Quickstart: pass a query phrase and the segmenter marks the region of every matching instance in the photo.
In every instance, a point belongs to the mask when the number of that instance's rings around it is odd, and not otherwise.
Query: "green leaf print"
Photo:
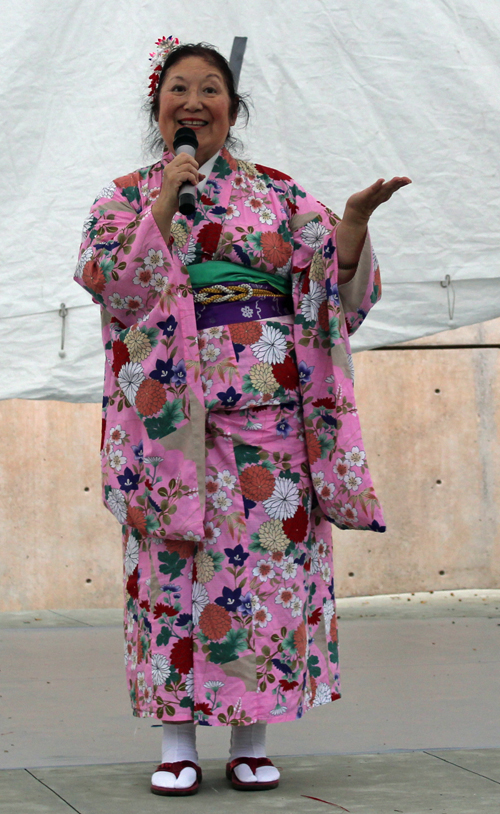
[[[167,627],[163,626],[159,635],[157,636],[156,641],[157,646],[166,646],[169,642],[173,634],[172,634],[171,630]]]
[[[210,645],[210,657],[209,661],[220,664],[236,660],[239,652],[246,650],[248,646],[247,631],[241,628],[237,630],[231,629],[224,640],[221,642],[212,642]]]
[[[144,425],[148,434],[151,439],[161,438],[176,430],[176,425],[183,420],[182,403],[182,399],[175,399],[171,402],[167,402],[164,406],[159,416],[155,418],[149,418],[144,421]]]
[[[310,655],[307,662],[307,667],[309,672],[312,677],[317,678],[321,675],[321,668],[318,666],[319,662],[319,658],[314,655]]]
[[[320,443],[321,451],[321,459],[327,458],[328,452],[333,451],[335,447],[335,443],[334,439],[330,437],[330,438],[324,435],[319,435],[318,439]]]
[[[299,483],[300,479],[300,473],[296,472],[293,473],[288,469],[281,472],[280,473],[279,477],[284,479],[291,480],[296,484]]]
[[[186,708],[193,709],[194,707],[194,703],[189,697],[185,696],[180,700],[179,706],[182,708]]]
[[[239,444],[234,447],[234,453],[237,466],[239,471],[247,464],[251,464],[260,463],[259,447],[245,444]]]
[[[294,642],[294,638],[295,630],[290,629],[287,634],[283,641],[283,650],[290,653],[292,655],[296,653],[296,648]]]
[[[226,556],[221,552],[215,552],[209,549],[207,552],[212,559],[214,564],[214,571],[219,572],[223,570],[223,566],[222,564]]]
[[[379,287],[378,285],[374,285],[373,290],[370,296],[370,300],[372,304],[376,304],[378,300],[379,296]]]
[[[160,527],[159,521],[152,515],[147,515],[146,520],[146,527],[148,534],[152,535],[154,531]]]
[[[242,380],[242,391],[245,393],[258,395],[259,391],[254,387],[251,381],[249,374],[244,374]]]
[[[160,567],[160,572],[170,576],[172,580],[177,579],[181,574],[186,564],[186,559],[180,559],[178,552],[159,552],[158,557],[159,561],[163,563]]]
[[[329,642],[328,645],[328,650],[330,654],[329,658],[331,662],[337,664],[338,662],[338,646],[337,642]]]
[[[135,201],[140,201],[139,187],[135,186],[130,186],[122,189],[122,193],[127,199],[131,204]]]

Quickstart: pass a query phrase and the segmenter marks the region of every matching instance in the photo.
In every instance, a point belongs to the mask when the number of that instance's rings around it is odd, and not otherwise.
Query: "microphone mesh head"
[[[188,145],[192,146],[196,150],[198,147],[198,141],[195,132],[191,128],[187,127],[180,127],[176,132],[174,139],[173,145],[175,150],[184,145]]]

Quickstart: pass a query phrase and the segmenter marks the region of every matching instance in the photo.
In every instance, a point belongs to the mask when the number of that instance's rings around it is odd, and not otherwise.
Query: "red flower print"
[[[311,465],[321,458],[321,446],[319,441],[316,435],[313,431],[306,431],[305,435],[306,439],[307,449],[309,461]]]
[[[193,665],[193,647],[191,637],[185,637],[176,641],[172,648],[170,658],[171,662],[177,671],[182,674],[187,675]]]
[[[165,390],[163,384],[156,379],[146,378],[141,383],[137,392],[135,406],[140,413],[145,416],[151,416],[158,412],[163,406],[167,399]]]
[[[202,631],[210,640],[220,640],[225,636],[231,628],[231,617],[228,611],[218,604],[212,603],[205,606],[199,618],[199,624]]]
[[[208,223],[202,227],[197,236],[196,241],[201,244],[204,255],[208,255],[211,259],[217,248],[222,230],[222,224]]]
[[[154,613],[154,618],[159,619],[163,615],[167,615],[169,618],[177,615],[178,611],[170,605],[165,605],[164,603],[160,603],[155,606]]]
[[[314,626],[318,624],[321,617],[322,611],[322,609],[318,607],[311,613],[313,614],[308,615],[308,624]]]
[[[87,262],[83,269],[82,280],[83,284],[94,293],[101,294],[104,290],[106,283],[104,275],[96,260],[92,260]]]
[[[260,465],[252,464],[241,472],[240,477],[240,483],[243,495],[250,500],[258,502],[270,498],[275,488],[276,484],[275,478],[268,469]]]
[[[285,266],[292,254],[292,247],[290,243],[286,242],[282,236],[277,232],[266,232],[261,235],[261,244],[263,248],[264,259],[271,264],[278,268]]]
[[[274,376],[280,386],[282,386],[287,390],[296,389],[299,384],[299,376],[296,364],[290,356],[286,356],[283,362],[279,364],[273,364],[272,367]]]
[[[336,616],[333,616],[330,623],[330,635],[331,641],[335,643],[336,642],[338,641],[338,632],[337,625]]]
[[[338,699],[342,696],[340,694],[333,692],[331,694],[331,700],[333,701]]]
[[[194,708],[194,712],[195,712],[199,711],[208,716],[212,715],[212,713],[209,704],[206,702],[201,702],[203,703],[199,703],[195,704]]]
[[[100,448],[102,451],[104,444],[106,429],[106,419],[102,417],[101,437],[101,443]]]
[[[306,627],[303,621],[302,621],[299,626],[294,633],[294,645],[300,658],[304,658],[307,648],[307,636]]]
[[[130,356],[126,344],[119,339],[117,339],[113,344],[113,372],[117,377],[124,364],[130,361]]]
[[[321,304],[318,311],[318,321],[320,326],[325,332],[329,331],[328,304],[326,299]]]
[[[334,400],[330,397],[326,397],[324,398],[320,398],[313,402],[313,407],[324,407],[328,409],[334,409],[336,405]]]
[[[290,682],[285,679],[280,679],[279,683],[282,689],[285,691],[293,690],[294,688],[298,686],[298,682],[294,681]]]
[[[258,172],[268,175],[271,179],[276,180],[291,180],[290,176],[275,169],[264,166],[265,165],[256,164],[255,166]]]
[[[201,196],[201,201],[204,205],[213,206],[215,202],[207,195],[204,192]]]
[[[309,272],[307,272],[304,276],[302,283],[301,293],[306,294],[309,292]]]
[[[140,176],[138,172],[134,172],[118,178],[114,180],[115,185],[121,188],[133,186],[139,186],[141,182]]]
[[[308,517],[306,510],[302,505],[299,505],[294,516],[283,521],[283,529],[287,537],[295,543],[299,543],[303,541],[307,533]]]
[[[139,596],[138,581],[138,567],[136,567],[133,572],[128,578],[126,585],[126,591],[133,599],[137,601]]]
[[[236,344],[247,345],[253,344],[259,340],[262,334],[262,326],[257,322],[249,322],[245,323],[239,323],[228,325],[232,341]]]
[[[187,559],[193,555],[194,547],[194,542],[190,541],[176,540],[166,540],[165,543],[167,550],[171,553],[176,551],[181,559]],[[195,579],[194,574],[192,579]]]
[[[128,506],[127,513],[127,523],[134,528],[137,529],[142,537],[146,537],[147,535],[146,520],[144,512],[142,508]]]
[[[150,606],[149,599],[148,601],[147,599],[140,602],[139,605],[140,608],[145,610],[148,612],[150,612]]]

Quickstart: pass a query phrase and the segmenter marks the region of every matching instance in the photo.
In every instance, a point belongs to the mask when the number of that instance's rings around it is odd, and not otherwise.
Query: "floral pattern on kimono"
[[[298,718],[306,710],[340,697],[330,521],[341,527],[384,531],[382,513],[369,476],[354,399],[349,339],[380,295],[378,268],[367,239],[354,279],[338,289],[335,243],[336,217],[293,181],[277,171],[236,160],[224,149],[216,162],[192,219],[176,214],[167,247],[151,213],[169,154],[156,164],[113,182],[100,193],[86,222],[76,278],[101,306],[105,360],[102,448],[104,502],[124,527],[125,659],[134,714],[215,726]],[[274,320],[253,320],[197,331],[188,266],[216,258],[292,279],[294,314]]]

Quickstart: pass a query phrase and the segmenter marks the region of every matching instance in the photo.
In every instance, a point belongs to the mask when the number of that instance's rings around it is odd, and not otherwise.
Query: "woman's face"
[[[173,143],[176,131],[182,127],[189,127],[196,132],[199,145],[196,155],[196,159],[200,166],[218,151],[225,142],[230,126],[234,124],[236,116],[230,117],[230,99],[223,76],[216,67],[199,57],[186,57],[173,65],[166,74],[160,92],[158,122],[160,132],[167,147],[173,153]]]

